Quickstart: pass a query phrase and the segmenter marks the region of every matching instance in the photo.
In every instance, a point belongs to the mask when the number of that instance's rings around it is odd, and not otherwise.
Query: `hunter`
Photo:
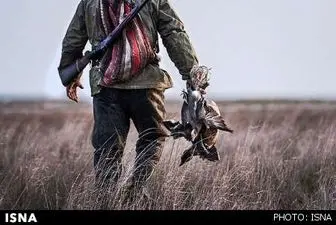
[[[89,73],[90,88],[93,101],[93,111],[94,125],[92,133],[92,144],[94,148],[94,164],[96,180],[99,185],[115,185],[122,173],[122,158],[125,144],[132,120],[139,135],[135,146],[136,156],[131,186],[142,188],[152,174],[160,158],[167,133],[163,128],[162,122],[165,118],[164,91],[173,86],[171,76],[159,66],[158,48],[159,34],[170,58],[178,70],[183,81],[188,82],[190,77],[190,72],[193,67],[198,65],[198,60],[193,47],[184,27],[183,23],[167,0],[152,0],[147,3],[136,18],[126,27],[122,35],[104,55],[100,60],[92,61]],[[69,25],[62,43],[62,52],[59,66],[59,70],[71,64],[83,56],[83,51],[88,41],[93,48],[116,27],[131,10],[134,5],[134,1],[118,0],[81,0]],[[78,102],[77,88],[83,88],[79,78],[66,87],[67,96],[72,100]]]

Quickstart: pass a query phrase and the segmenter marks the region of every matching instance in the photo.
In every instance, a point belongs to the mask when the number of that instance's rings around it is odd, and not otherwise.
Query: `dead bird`
[[[201,91],[196,89],[191,86],[187,86],[187,91],[182,92],[184,100],[181,111],[181,121],[169,120],[164,120],[164,126],[171,132],[171,136],[175,139],[183,137],[193,144],[186,150],[182,153],[180,166],[191,160],[193,156],[198,156],[203,159],[206,159],[210,161],[218,161],[220,158],[217,149],[215,145],[218,139],[219,134],[219,130],[232,133],[234,131],[228,127],[221,115],[218,105],[212,100],[205,98]]]

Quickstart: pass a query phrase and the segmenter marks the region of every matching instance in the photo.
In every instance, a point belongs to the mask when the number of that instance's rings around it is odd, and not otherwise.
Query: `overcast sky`
[[[201,63],[212,68],[212,76],[210,82],[209,95],[226,98],[267,98],[271,97],[310,98],[336,98],[336,29],[335,0],[211,0],[207,1],[171,0],[170,2],[183,20],[187,31],[196,50]],[[6,94],[27,96],[34,95],[65,98],[64,90],[57,73],[57,66],[59,61],[61,42],[66,29],[79,0],[59,0],[55,1],[33,0],[17,0],[15,1],[5,1],[0,9],[0,15],[2,52],[0,58],[2,66],[1,70],[0,95]],[[168,57],[163,47],[160,48],[163,59],[161,66],[172,74],[174,84],[174,88],[167,91],[167,97],[178,97],[184,85],[176,69]],[[89,96],[88,73],[84,77],[85,90],[80,90],[80,96]]]

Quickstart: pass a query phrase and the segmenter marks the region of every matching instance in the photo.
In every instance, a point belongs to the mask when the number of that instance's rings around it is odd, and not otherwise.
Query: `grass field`
[[[149,191],[154,199],[148,209],[317,209],[336,209],[336,104],[319,102],[294,102],[290,103],[282,102],[228,103],[222,102],[220,106],[225,119],[230,127],[234,129],[235,134],[221,133],[217,146],[220,152],[221,158],[219,162],[209,162],[194,158],[184,166],[178,167],[183,150],[190,145],[184,139],[176,140],[168,139],[160,162],[150,182]],[[97,194],[94,188],[92,162],[93,152],[90,141],[91,130],[93,123],[90,105],[52,102],[38,103],[22,103],[0,104],[0,209],[98,209]],[[129,176],[135,156],[133,147],[138,135],[132,126],[123,159],[125,170],[124,179]],[[117,193],[110,193],[109,209],[145,209],[145,203],[140,199],[130,205],[122,204]],[[167,103],[168,118],[179,119],[180,103]]]

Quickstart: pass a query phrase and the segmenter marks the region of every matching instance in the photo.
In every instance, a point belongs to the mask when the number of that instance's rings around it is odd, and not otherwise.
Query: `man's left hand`
[[[79,99],[77,93],[77,87],[82,88],[80,89],[84,89],[83,85],[80,83],[80,79],[79,78],[77,79],[67,86],[66,89],[67,97],[72,100],[78,103],[79,101]]]

